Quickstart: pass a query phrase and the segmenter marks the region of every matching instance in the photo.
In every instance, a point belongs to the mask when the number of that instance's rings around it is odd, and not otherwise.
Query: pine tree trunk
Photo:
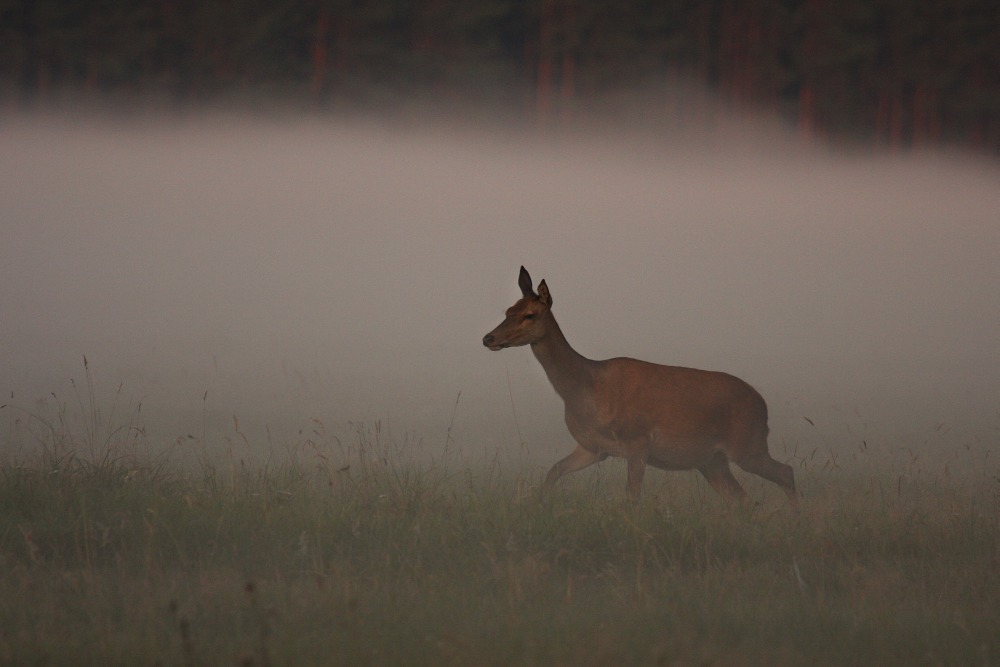
[[[551,113],[552,105],[553,81],[553,44],[554,0],[541,0],[541,5],[539,29],[539,46],[536,88],[536,107],[539,118],[543,121],[547,120]]]
[[[812,86],[807,83],[802,85],[799,95],[799,111],[798,128],[801,139],[808,142],[814,138],[816,129],[815,106],[814,94]]]
[[[330,17],[328,11],[320,9],[317,16],[315,36],[312,51],[312,62],[313,68],[310,88],[310,92],[314,99],[319,98],[325,87],[329,56],[328,37],[330,26]]]

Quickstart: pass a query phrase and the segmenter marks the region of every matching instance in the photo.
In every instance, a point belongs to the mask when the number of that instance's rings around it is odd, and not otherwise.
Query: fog
[[[220,113],[155,120],[143,118],[6,117],[0,123],[0,383],[5,422],[78,406],[85,354],[102,414],[139,405],[149,447],[162,448],[190,435],[221,441],[237,427],[260,450],[301,439],[300,430],[318,428],[349,438],[353,424],[379,424],[397,440],[440,452],[446,440],[474,454],[527,449],[547,461],[571,449],[558,398],[527,348],[491,353],[480,342],[518,295],[516,277],[520,264],[551,287],[556,315],[572,345],[588,357],[632,356],[662,363],[724,370],[748,380],[769,400],[775,456],[877,449],[951,458],[972,450],[981,462],[1000,438],[1000,164],[952,154],[871,155],[819,146],[803,147],[775,131],[744,128],[698,138],[594,128],[574,133],[503,129],[467,121],[459,127],[285,116],[264,119]]]

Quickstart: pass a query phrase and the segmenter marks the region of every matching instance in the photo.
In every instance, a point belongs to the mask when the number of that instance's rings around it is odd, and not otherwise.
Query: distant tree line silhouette
[[[0,97],[6,104],[43,103],[66,91],[139,98],[152,92],[178,102],[213,99],[239,92],[265,93],[323,107],[388,104],[420,97],[441,102],[508,103],[511,109],[555,123],[572,121],[589,102],[644,84],[689,80],[707,83],[732,109],[771,109],[793,120],[805,136],[834,136],[901,147],[952,142],[1000,152],[1000,11],[996,0],[518,0],[93,0],[82,4],[57,0],[0,0]]]

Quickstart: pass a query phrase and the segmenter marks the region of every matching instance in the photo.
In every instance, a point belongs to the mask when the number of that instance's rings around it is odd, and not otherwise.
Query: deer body
[[[723,496],[741,498],[746,495],[728,467],[730,462],[782,486],[794,506],[797,502],[792,468],[771,458],[767,445],[767,409],[763,397],[746,382],[724,373],[661,365],[624,357],[598,361],[585,358],[569,345],[551,311],[552,298],[543,280],[535,295],[528,272],[522,266],[518,284],[524,297],[507,310],[505,320],[482,340],[492,350],[528,344],[565,405],[565,422],[578,447],[549,470],[542,488],[547,493],[561,476],[612,456],[625,458],[628,468],[628,494],[634,500],[639,497],[646,465],[669,470],[698,469]]]

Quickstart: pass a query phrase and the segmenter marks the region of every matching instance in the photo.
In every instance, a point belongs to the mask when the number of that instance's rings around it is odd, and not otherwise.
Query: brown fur
[[[669,470],[698,469],[718,492],[728,498],[745,498],[745,492],[730,471],[729,461],[782,487],[793,506],[798,506],[792,467],[772,459],[767,448],[767,407],[761,395],[746,382],[724,373],[655,364],[625,357],[596,361],[581,356],[569,345],[551,311],[552,299],[544,279],[533,292],[530,275],[522,266],[518,282],[524,296],[506,311],[505,319],[482,340],[491,351],[528,344],[565,404],[565,421],[578,447],[549,470],[542,489],[547,493],[562,475],[581,469],[610,456],[625,458],[628,468],[627,488],[630,499],[638,500],[646,465]]]

